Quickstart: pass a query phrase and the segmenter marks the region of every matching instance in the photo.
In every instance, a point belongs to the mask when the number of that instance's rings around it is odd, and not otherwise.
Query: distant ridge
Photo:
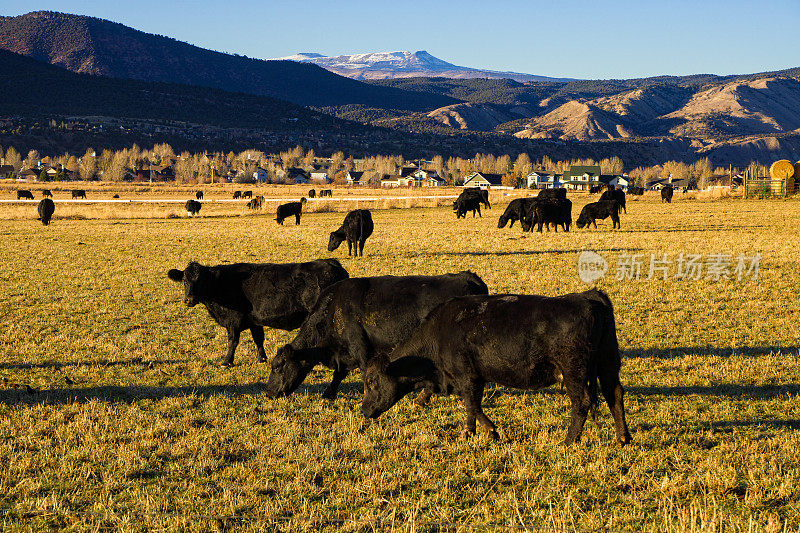
[[[267,96],[309,106],[332,106],[354,104],[380,108],[390,105],[395,109],[421,111],[456,103],[452,98],[415,93],[388,87],[377,87],[343,77],[311,64],[288,61],[267,61],[211,51],[166,37],[145,33],[117,23],[91,17],[51,12],[34,12],[19,16],[0,18],[0,48],[66,68],[74,72],[112,77],[212,87],[230,91]]]
[[[340,75],[359,80],[373,80],[416,77],[440,77],[458,79],[486,78],[491,79],[511,79],[519,82],[570,81],[566,78],[557,78],[513,72],[498,71],[458,66],[435,57],[426,51],[393,51],[334,56],[326,56],[313,52],[300,53],[277,59],[316,64]]]

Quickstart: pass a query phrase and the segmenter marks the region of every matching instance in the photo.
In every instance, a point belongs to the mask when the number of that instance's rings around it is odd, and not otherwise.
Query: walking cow
[[[481,405],[486,383],[495,383],[519,389],[538,389],[562,382],[571,403],[571,416],[565,444],[579,441],[589,411],[597,404],[598,382],[614,419],[617,443],[624,445],[631,440],[625,417],[623,400],[624,390],[619,379],[621,363],[612,304],[605,293],[594,289],[585,292],[557,297],[517,295],[466,296],[454,298],[434,309],[416,330],[394,350],[390,358],[378,356],[368,363],[364,375],[365,392],[362,403],[362,413],[369,418],[376,418],[413,390],[422,388],[443,394],[458,394],[468,410],[462,436],[474,435],[477,420],[487,429],[491,438],[500,438],[495,425],[484,413]]]

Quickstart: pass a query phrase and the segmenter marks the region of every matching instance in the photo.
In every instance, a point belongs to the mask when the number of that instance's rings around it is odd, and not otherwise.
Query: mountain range
[[[145,33],[117,23],[90,17],[49,12],[36,12],[14,17],[0,17],[0,48],[80,74],[93,76],[76,79],[48,70],[41,79],[62,79],[70,90],[68,97],[50,98],[38,88],[25,95],[23,77],[14,80],[14,70],[6,73],[12,92],[4,91],[2,109],[36,109],[39,114],[91,112],[98,99],[104,103],[103,111],[123,117],[138,115],[264,127],[293,118],[320,129],[352,128],[352,122],[391,128],[407,133],[433,135],[439,145],[454,146],[450,140],[462,135],[495,143],[550,141],[567,142],[623,142],[625,146],[661,146],[665,156],[688,159],[715,154],[737,163],[752,157],[766,162],[777,157],[800,158],[800,69],[727,76],[704,74],[616,80],[513,79],[512,74],[457,66],[422,52],[397,52],[331,57],[310,53],[279,60],[263,60],[212,51],[166,37]],[[22,71],[33,73],[37,69],[28,64]],[[127,80],[130,84],[113,84],[110,80]],[[150,102],[141,95],[160,95]],[[38,73],[26,82],[36,84]],[[214,109],[228,110],[227,118]],[[88,89],[77,95],[81,83]],[[116,102],[112,91],[120,91]]]
[[[433,56],[426,51],[393,51],[334,56],[327,56],[317,53],[301,53],[277,59],[306,63],[312,63],[343,76],[360,80],[372,80],[417,77],[439,77],[455,79],[471,79],[475,78],[494,79],[510,79],[520,82],[569,81],[569,79],[557,78],[513,72],[489,70],[458,66]]]

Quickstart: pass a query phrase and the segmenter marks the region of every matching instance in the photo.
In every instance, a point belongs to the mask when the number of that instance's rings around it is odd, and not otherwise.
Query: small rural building
[[[552,174],[539,171],[534,171],[526,176],[526,188],[539,189],[564,188],[563,177],[561,174]]]
[[[327,170],[314,170],[310,172],[310,182],[317,184],[327,184],[332,181],[329,179]]]
[[[600,180],[601,170],[600,166],[571,166],[569,170],[564,172],[563,177],[563,181],[565,188],[576,190],[589,190],[592,186],[596,186],[601,184]]]
[[[398,175],[386,175],[380,179],[380,183],[381,187],[395,188],[400,186],[400,180],[402,178]]]
[[[502,174],[497,174],[489,173],[475,172],[464,179],[463,187],[474,187],[485,188],[502,186]]]
[[[23,180],[37,180],[39,175],[40,174],[33,169],[26,169],[21,171],[18,175],[18,179]]]
[[[0,176],[8,178],[9,177],[14,173],[15,169],[15,167],[11,165],[0,165]]]
[[[364,173],[363,171],[350,171],[346,174],[345,178],[348,185],[363,185]]]
[[[267,170],[261,167],[257,167],[253,174],[253,178],[258,182],[266,182],[269,178],[269,174]]]

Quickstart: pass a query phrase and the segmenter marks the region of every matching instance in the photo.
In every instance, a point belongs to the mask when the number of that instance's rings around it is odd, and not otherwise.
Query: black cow
[[[322,364],[334,370],[332,382],[323,394],[325,398],[334,398],[339,385],[351,370],[357,368],[363,370],[367,362],[377,354],[387,355],[418,326],[431,310],[453,297],[474,294],[487,294],[487,287],[476,274],[467,271],[437,276],[386,276],[349,279],[336,284],[323,291],[318,302],[292,342],[279,349],[272,363],[272,369],[266,388],[269,395],[291,394],[301,384],[315,365]],[[430,394],[420,396],[419,402],[425,403]]]
[[[222,361],[222,366],[231,366],[241,331],[250,329],[261,362],[268,361],[264,349],[264,326],[289,331],[300,327],[324,288],[350,276],[336,259],[320,259],[305,263],[265,264],[242,263],[214,266],[204,266],[192,261],[184,271],[173,269],[169,270],[168,278],[184,284],[186,306],[192,307],[200,303],[204,305],[213,319],[228,331],[228,350]]]
[[[602,185],[596,185],[594,186],[590,186],[589,193],[591,194],[595,194],[601,192],[601,190],[605,187]]]
[[[465,188],[459,196],[460,199],[461,197],[468,198],[478,198],[481,203],[483,204],[486,209],[491,209],[491,205],[489,201],[489,192],[487,189],[483,189],[475,187],[471,187],[469,188]]]
[[[540,190],[536,198],[541,199],[553,199],[558,200],[567,198],[567,190],[564,188],[554,188],[550,189],[546,189]]]
[[[112,197],[112,199],[118,199],[120,198],[119,194],[114,194]]]
[[[674,191],[673,187],[670,185],[665,185],[661,190],[661,195],[662,203],[666,202],[670,204],[673,197]]]
[[[243,199],[248,198],[253,198],[253,192],[249,190],[247,191],[242,192],[241,198]]]
[[[348,254],[350,257],[355,247],[355,256],[363,255],[363,249],[366,239],[372,234],[374,227],[371,212],[365,209],[351,211],[347,214],[341,227],[335,231],[331,232],[329,238],[328,251],[335,251],[345,239],[348,245]]]
[[[314,189],[310,189],[312,190],[309,190],[308,195],[309,198],[315,198],[316,196],[316,192]]]
[[[47,189],[43,189],[42,192],[42,197],[45,198],[52,198],[53,196],[51,190]]]
[[[299,225],[302,213],[302,206],[307,200],[303,196],[299,202],[291,202],[284,204],[278,205],[276,220],[282,226],[284,219],[294,215],[296,219],[296,225]]]
[[[235,191],[233,194],[233,199],[240,199],[242,196],[242,192],[240,191]]]
[[[40,201],[38,205],[38,209],[39,219],[41,220],[42,224],[46,226],[49,225],[55,210],[55,205],[52,199],[45,198]]]
[[[72,199],[81,198],[86,199],[86,191],[84,190],[73,190],[72,189],[71,194]]]
[[[34,196],[30,190],[29,190],[20,189],[16,191],[18,200],[25,199],[34,200]]]
[[[332,190],[330,189],[321,189],[320,192],[319,197],[332,197]]]
[[[203,191],[197,191],[195,195],[196,199],[198,200],[202,200],[204,196],[203,193]]]
[[[522,220],[530,205],[538,200],[535,198],[519,198],[511,201],[504,212],[500,217],[498,221],[498,228],[504,228],[507,223],[511,222],[509,227],[513,227],[515,221]]]
[[[457,218],[466,218],[466,213],[471,210],[474,218],[476,212],[482,219],[481,208],[481,204],[482,202],[480,198],[476,196],[463,196],[463,193],[453,202],[453,210],[456,212]]]
[[[413,389],[424,388],[439,393],[460,395],[467,411],[463,436],[475,434],[476,418],[494,439],[499,438],[496,427],[483,412],[481,405],[486,382],[521,389],[538,389],[561,382],[571,403],[571,417],[565,443],[570,444],[579,441],[588,412],[596,406],[598,397],[598,382],[614,419],[617,442],[623,446],[631,440],[625,417],[623,400],[624,390],[619,379],[621,363],[612,304],[605,293],[594,289],[585,292],[555,297],[516,295],[468,296],[452,299],[435,309],[415,331],[397,347],[389,358],[379,356],[369,362],[364,373],[365,392],[362,403],[362,413],[369,418],[376,418]]]
[[[628,193],[632,195],[642,196],[644,193],[644,189],[645,188],[641,187],[630,186],[629,188],[628,186]]]
[[[541,200],[530,205],[521,223],[524,231],[532,231],[534,225],[538,225],[537,231],[541,232],[544,224],[549,232],[551,224],[556,232],[560,224],[565,231],[569,231],[572,221],[572,202],[565,198],[547,199]]]
[[[194,216],[198,214],[202,207],[202,203],[191,199],[186,202],[185,207],[187,212],[190,216]]]
[[[599,199],[600,202],[605,201],[615,200],[619,203],[621,208],[627,213],[626,208],[626,197],[625,192],[620,189],[613,188],[609,187],[606,191],[603,192]]]
[[[619,215],[620,209],[620,205],[616,200],[588,203],[582,210],[576,222],[578,228],[588,227],[591,223],[597,229],[596,219],[604,219],[610,217],[613,223],[612,228],[621,227]]]

